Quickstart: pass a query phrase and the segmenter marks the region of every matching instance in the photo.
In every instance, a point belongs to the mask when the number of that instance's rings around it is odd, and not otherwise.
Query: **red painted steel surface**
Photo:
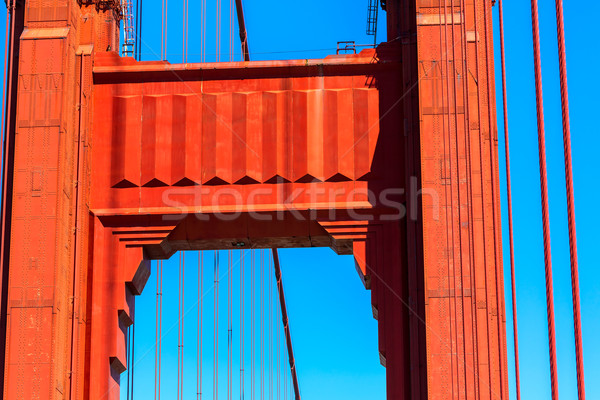
[[[149,259],[165,259],[178,250],[228,248],[241,243],[257,247],[329,246],[341,254],[354,254],[360,275],[371,294],[374,317],[378,319],[380,359],[387,368],[387,394],[389,399],[508,398],[500,237],[492,51],[491,2],[452,0],[387,1],[389,44],[354,55],[303,61],[171,65],[163,62],[136,63],[105,50],[116,50],[118,34],[110,4],[82,6],[70,0],[30,1],[23,10],[25,31],[19,36],[18,84],[14,130],[8,132],[15,141],[14,184],[7,198],[12,206],[12,223],[5,229],[10,238],[7,290],[7,320],[4,395],[5,399],[118,399],[120,375],[127,367],[124,331],[134,320],[134,301],[151,273]],[[396,218],[401,204],[409,215]]]

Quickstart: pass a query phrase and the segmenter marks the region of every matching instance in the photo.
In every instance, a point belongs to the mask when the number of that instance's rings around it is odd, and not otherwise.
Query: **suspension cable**
[[[233,0],[230,0],[229,9],[229,21],[230,19],[229,26],[229,52],[230,56],[229,59],[230,61],[234,61],[234,16],[233,9],[234,5]]]
[[[260,277],[259,281],[260,289],[260,334],[259,338],[260,344],[260,399],[264,400],[265,386],[264,356],[264,271],[265,267],[264,262],[264,249],[260,249]]]
[[[519,361],[518,338],[517,310],[514,253],[513,227],[512,208],[511,181],[510,166],[509,138],[508,123],[507,100],[506,75],[504,37],[503,11],[502,0],[499,0],[498,7],[501,58],[502,91],[503,105],[504,133],[507,189],[507,211],[508,217],[509,239],[510,264],[511,274],[511,296],[513,316],[513,332],[514,348],[515,366],[516,394],[517,400],[520,400],[520,384]]]
[[[281,373],[280,364],[280,347],[281,343],[280,338],[281,334],[280,329],[280,324],[275,321],[276,331],[276,359],[277,381],[276,391],[277,395],[275,399],[280,400],[280,377]],[[281,307],[276,304],[275,306],[277,314],[277,310]],[[279,295],[277,291],[277,297],[279,300]]]
[[[155,361],[155,400],[160,400],[161,392],[161,374],[162,352],[162,281],[163,261],[161,260],[157,262],[157,266],[156,305],[156,338]]]
[[[548,198],[547,190],[548,190],[546,167],[545,142],[542,79],[539,30],[538,9],[537,0],[531,0],[532,31],[533,39],[535,77],[538,136],[538,143],[542,212],[544,252],[546,287],[547,317],[548,323],[549,352],[550,362],[552,400],[558,400],[558,386],[556,356],[556,347],[554,313],[553,287],[552,272],[550,229]]]
[[[256,385],[255,378],[256,354],[255,348],[256,346],[256,277],[256,252],[253,248],[251,251],[251,311],[251,400],[255,400]]]
[[[492,119],[492,115],[495,115],[492,105],[494,100],[492,96],[493,89],[491,83],[491,79],[487,78],[487,100],[489,132],[490,138],[488,142],[490,154],[490,160],[491,182],[493,229],[495,283],[496,299],[499,309],[504,310],[504,302],[501,269],[502,259],[498,241],[496,228],[501,226],[499,219],[499,194],[495,188],[500,186],[497,180],[496,169],[498,164],[496,159],[497,149],[494,145],[494,140],[497,139],[496,123]],[[508,389],[506,385],[508,381],[505,364],[503,360],[506,356],[506,347],[503,324],[504,316],[496,318],[497,329],[499,337],[498,343],[498,359],[500,374],[503,379],[500,385],[500,394],[503,398]],[[486,41],[485,45],[486,77],[493,77],[493,67],[490,62],[491,58],[490,51],[490,42]],[[491,4],[484,2],[484,26],[485,32],[490,32],[489,25],[492,21],[491,16]]]
[[[244,344],[245,322],[244,312],[245,292],[244,287],[245,283],[244,274],[244,250],[241,250],[240,253],[240,400],[244,400],[245,396],[245,390],[244,373],[245,363],[244,359],[245,353]]]
[[[132,331],[131,326],[128,326],[127,329],[126,355],[127,370],[126,383],[127,381],[126,390],[126,400],[130,400],[131,380],[131,370],[130,366],[131,362],[131,341]]]
[[[167,56],[167,39],[168,17],[168,0],[163,0],[162,3],[161,37],[161,60],[166,60]]]
[[[232,385],[233,381],[232,377],[233,373],[232,358],[232,338],[233,340],[232,333],[233,314],[232,303],[232,278],[233,258],[233,254],[231,249],[228,252],[228,304],[228,347],[228,360],[227,367],[228,377],[227,388],[228,400],[232,400],[232,395],[233,389]]]
[[[184,32],[183,55],[184,53],[183,59],[183,63],[187,63],[188,57],[188,51],[189,29],[189,0],[184,0]]]
[[[200,45],[201,51],[200,49],[201,57],[201,61],[203,64],[206,60],[205,61],[206,45],[206,0],[201,0],[201,47]]]
[[[268,261],[268,273],[269,277],[268,284],[268,303],[269,313],[268,317],[269,321],[268,345],[269,369],[269,400],[273,400],[273,337],[272,339],[273,331],[273,315],[272,276],[271,272],[272,266],[272,260],[269,256]]]
[[[178,270],[179,278],[178,285],[179,283],[178,292],[178,332],[177,355],[177,399],[183,398],[183,329],[184,307],[183,301],[184,291],[183,273],[184,267],[184,252],[180,250],[179,257],[179,266]]]
[[[214,259],[214,293],[213,312],[214,316],[213,329],[213,359],[214,357],[213,366],[213,399],[216,400],[218,399],[218,309],[218,297],[219,275],[219,252],[215,250]]]
[[[474,221],[473,206],[474,202],[473,197],[473,181],[472,183],[473,169],[471,155],[471,148],[472,144],[471,137],[471,133],[470,102],[468,89],[469,83],[468,73],[469,69],[468,61],[467,24],[463,22],[462,27],[462,37],[461,41],[463,74],[464,78],[463,89],[464,123],[466,136],[465,147],[467,170],[467,203],[469,212],[468,217],[468,223],[471,227]],[[478,376],[477,347],[477,311],[475,265],[475,235],[473,229],[469,229],[469,269],[468,273],[470,278],[469,283],[471,287],[471,294],[472,298],[470,303],[473,323],[471,331],[472,333],[472,361],[473,371],[476,377]],[[460,15],[465,15],[466,11],[466,7],[465,0],[460,0]],[[475,379],[474,384],[474,392],[476,396],[479,392],[479,379]]]
[[[555,0],[556,11],[557,33],[561,97],[562,118],[563,130],[563,141],[568,219],[571,271],[571,278],[573,309],[574,333],[575,341],[578,395],[579,400],[585,400],[584,367],[582,341],[579,284],[578,264],[576,230],[575,210],[572,166],[568,90],[566,57],[564,31],[564,26],[563,7],[562,0]]]
[[[290,366],[290,370],[295,394],[295,399],[300,400],[299,386],[292,346],[291,335],[285,300],[280,264],[277,249],[272,249],[274,266],[274,270],[279,296],[282,320],[285,334],[286,336],[287,348]]]
[[[481,103],[481,85],[477,84],[477,93],[478,103],[477,107],[479,127],[478,141],[479,157],[479,165],[480,171],[484,171],[484,161],[483,136],[481,130],[481,122],[483,118]],[[487,268],[483,268],[483,272],[485,285],[485,292],[482,300],[486,305],[486,312],[490,314],[488,296],[488,275]],[[477,55],[475,58],[477,82],[480,78],[479,55],[479,41],[475,37],[475,52]],[[489,391],[489,398],[493,397],[491,375],[487,373],[487,380],[485,385]],[[474,7],[474,30],[477,35],[479,31],[478,22],[478,12],[477,7]],[[484,196],[480,196],[481,202],[483,220],[486,220],[486,204]],[[485,264],[487,264],[488,256],[487,246],[483,245],[483,259]],[[481,193],[485,193],[484,179],[479,179],[479,184]],[[483,243],[486,243],[488,234],[484,228],[482,231]],[[490,346],[487,346],[487,357],[490,361],[492,355]],[[489,322],[485,320],[484,330],[490,330]],[[483,390],[479,387],[480,394]],[[477,268],[473,270],[476,272]]]
[[[221,46],[221,0],[216,0],[216,55],[216,62],[220,62]]]
[[[458,119],[457,98],[456,63],[454,18],[450,22],[452,58],[452,83],[450,80],[450,67],[448,47],[448,18],[445,18],[446,56],[448,62],[446,63],[448,96],[448,148],[450,171],[449,175],[450,179],[450,197],[451,211],[450,215],[451,236],[451,276],[453,276],[454,286],[457,287],[463,283],[457,284],[456,278],[463,276],[462,271],[462,259],[461,254],[456,255],[455,249],[456,247],[455,242],[462,243],[462,233],[461,228],[457,230],[458,239],[455,238],[455,230],[453,226],[455,221],[454,210],[455,195],[458,204],[461,204],[461,193],[459,185],[454,190],[453,177],[453,172],[452,151],[456,156],[456,164],[454,168],[454,172],[457,181],[460,180],[460,170],[458,140]],[[459,336],[458,300],[456,290],[453,297],[454,305],[454,313],[456,317],[454,319],[454,332]],[[459,346],[457,342],[456,347],[456,366],[460,365]],[[461,289],[460,294],[460,308],[464,309],[464,293]],[[465,361],[463,357],[462,362],[463,366],[462,370],[465,382],[467,381]],[[463,354],[466,347],[466,335],[462,334]],[[448,16],[447,9],[447,2],[444,0],[444,14]],[[454,16],[454,5],[451,3],[450,15]],[[458,220],[461,221],[460,206],[458,209]],[[466,330],[463,317],[462,331]],[[455,114],[451,118],[452,108]],[[454,121],[454,127],[452,127],[452,118]],[[454,146],[452,139],[454,135]]]
[[[197,323],[197,389],[197,400],[202,400],[202,375],[203,339],[203,273],[203,258],[204,252],[199,250],[198,254],[199,258],[198,263],[198,297],[197,302],[198,306],[197,315],[198,320]]]
[[[245,19],[243,9],[242,0],[235,0],[236,10],[237,11],[238,27],[241,44],[243,60],[246,61],[250,61],[249,51],[248,40],[247,32],[245,24]]]
[[[135,373],[134,375],[135,367],[135,323],[131,325],[132,329],[132,334],[131,355],[131,363],[127,365],[131,370],[131,400],[134,400],[134,379]]]
[[[139,22],[140,14],[139,16],[140,6],[140,0],[136,0],[135,3],[135,14],[134,18],[135,28],[135,37],[133,53],[133,56],[137,61],[139,42],[139,32],[138,30],[139,26]]]
[[[138,43],[136,48],[138,53],[137,55],[137,59],[138,61],[142,61],[142,51],[141,51],[143,39],[142,35],[143,13],[143,0],[139,0],[139,6],[138,25],[138,29],[136,30],[138,38]]]

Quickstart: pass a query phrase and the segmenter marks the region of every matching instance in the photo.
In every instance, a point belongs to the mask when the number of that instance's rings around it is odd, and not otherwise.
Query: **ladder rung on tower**
[[[377,28],[378,12],[379,0],[369,0],[368,9],[367,25],[366,34],[374,36],[376,35]]]
[[[122,55],[127,56],[133,56],[135,43],[135,33],[134,20],[132,6],[132,0],[121,0],[121,5],[123,22],[124,34],[122,49]]]

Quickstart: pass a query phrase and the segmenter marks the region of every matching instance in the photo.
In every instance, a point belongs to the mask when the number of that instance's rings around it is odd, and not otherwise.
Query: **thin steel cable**
[[[127,400],[130,400],[130,380],[131,370],[130,366],[131,362],[131,326],[127,326],[127,332],[126,355],[127,370],[126,385],[126,396]]]
[[[443,42],[445,46],[444,56],[441,60],[444,62],[446,79],[445,78],[446,93],[444,97],[444,85],[442,79],[442,104],[445,98],[447,105],[443,120],[443,149],[444,153],[443,166],[445,178],[449,180],[449,185],[444,185],[444,195],[446,199],[446,204],[450,204],[445,213],[446,226],[452,229],[446,229],[446,243],[447,251],[450,256],[447,257],[447,269],[448,287],[451,281],[451,277],[456,275],[454,272],[454,234],[453,197],[452,193],[453,185],[452,161],[449,155],[451,152],[451,140],[452,128],[450,111],[451,107],[451,99],[450,79],[448,37],[448,18],[444,17]],[[450,343],[451,349],[451,376],[455,376],[458,365],[457,352],[454,341]],[[456,312],[456,297],[448,297],[450,311],[452,314]],[[452,337],[458,336],[456,330],[456,314],[453,319],[455,326],[449,323],[450,335]],[[440,15],[448,16],[446,0],[444,0],[443,7],[440,1],[439,9]],[[453,393],[458,392],[454,386],[455,382],[453,378],[451,392]]]
[[[497,153],[497,146],[494,145],[497,138],[497,125],[495,121],[495,109],[492,105],[494,101],[492,94],[493,90],[492,86],[492,82],[494,71],[490,61],[492,55],[490,50],[491,40],[485,42],[486,77],[487,87],[488,125],[490,139],[488,141],[490,156],[491,185],[492,203],[494,257],[495,283],[495,294],[498,307],[498,313],[503,315],[496,318],[496,327],[498,334],[498,363],[501,377],[500,388],[500,395],[503,399],[508,390],[508,378],[504,360],[506,359],[506,345],[504,323],[504,309],[503,275],[501,272],[502,258],[498,240],[497,233],[501,228],[499,206],[499,194],[496,188],[499,187],[498,178],[496,173],[498,164],[496,159]],[[491,26],[492,22],[491,15],[491,3],[483,3],[484,15],[484,27],[486,34],[492,31]]]
[[[457,186],[456,193],[458,208],[458,227],[457,231],[459,248],[463,242],[463,233],[461,227],[463,221],[460,204],[463,204],[462,198],[465,194],[461,194],[460,183],[462,179],[459,146],[460,141],[459,128],[458,91],[458,68],[462,63],[457,62],[454,20],[455,10],[455,6],[451,2],[452,27],[451,25],[452,55],[452,77],[454,120],[454,147],[456,159],[456,174]],[[456,321],[462,320],[462,326],[457,325],[456,330],[458,337],[462,336],[462,351],[458,352],[458,345],[457,348],[457,365],[462,364],[462,370],[464,382],[464,392],[466,397],[468,390],[466,386],[468,381],[467,376],[467,362],[466,358],[467,354],[467,342],[466,327],[464,290],[459,290],[460,294],[460,307],[455,307]],[[457,254],[458,262],[457,262],[459,273],[454,272],[454,283],[456,288],[464,288],[463,280],[464,274],[463,269],[463,252],[458,250]],[[454,292],[455,304],[457,300],[456,289]],[[453,246],[452,254],[455,255],[455,246]],[[461,389],[459,378],[459,390]],[[453,227],[455,225],[453,218]]]
[[[272,275],[272,258],[268,257],[268,273],[269,277],[268,284],[268,299],[269,317],[268,315],[269,323],[268,345],[269,369],[269,400],[273,400],[273,334],[273,316]]]
[[[203,256],[204,252],[200,251],[198,253],[198,284],[197,303],[198,307],[197,314],[197,386],[197,400],[202,400],[202,361],[203,353],[202,349],[203,345],[202,337],[203,327]]]
[[[256,305],[256,274],[255,270],[256,268],[255,264],[256,252],[253,248],[251,251],[251,303],[250,311],[251,309],[251,400],[255,400],[256,385],[255,378],[256,352],[255,353],[256,341],[256,311],[255,313]]]
[[[280,356],[281,352],[280,351],[281,342],[280,338],[281,334],[280,324],[275,321],[276,327],[276,358],[277,384],[276,389],[277,397],[276,395],[277,400],[280,400],[280,379],[281,371],[280,367],[281,365],[280,360],[281,362]],[[275,305],[276,311],[276,315],[278,310],[280,310],[279,302]],[[277,299],[279,300],[279,294],[277,290]]]
[[[132,331],[131,358],[131,362],[130,366],[131,370],[131,400],[134,400],[134,387],[135,389],[134,383],[135,361],[135,324],[136,323],[132,324]]]
[[[188,40],[189,26],[189,15],[188,17],[189,9],[189,0],[183,0],[183,46],[182,44],[183,50],[183,55],[182,59],[183,63],[187,63]]]
[[[230,0],[230,51],[229,49],[230,55],[230,61],[235,61],[234,45],[235,41],[234,36],[234,25],[235,21],[234,16],[234,0]]]
[[[465,144],[466,160],[468,172],[467,199],[469,214],[469,218],[468,222],[469,226],[473,226],[474,216],[473,206],[474,202],[473,197],[473,181],[472,183],[473,169],[471,155],[471,134],[470,105],[468,86],[469,82],[468,73],[469,68],[468,61],[467,29],[466,22],[462,24],[462,35],[461,46],[463,54],[463,75],[464,80],[463,89],[465,125],[466,140]],[[472,364],[474,373],[476,378],[473,387],[476,398],[479,392],[479,382],[478,361],[476,357],[478,345],[477,340],[478,335],[477,324],[477,305],[475,267],[475,234],[473,229],[469,229],[470,234],[469,241],[469,258],[470,256],[469,271],[471,294],[472,298],[471,303],[471,313],[473,322],[472,327]],[[460,0],[460,15],[466,15],[466,9],[465,0]]]
[[[202,63],[205,62],[206,44],[206,0],[201,0],[201,33],[200,56],[200,60]]]
[[[138,61],[142,61],[141,55],[141,51],[143,40],[142,33],[143,25],[143,0],[139,0],[139,11],[138,24],[138,28],[137,33],[139,41],[137,47],[137,59]]]
[[[177,329],[178,333],[177,344],[177,398],[178,400],[182,397],[181,388],[181,374],[182,376],[181,367],[181,337],[182,331],[181,327],[182,315],[182,258],[183,252],[179,252],[178,278],[178,308]]]
[[[502,0],[499,0],[498,5],[499,29],[500,39],[501,61],[502,88],[503,108],[504,134],[505,147],[507,199],[507,208],[509,235],[509,247],[511,275],[511,303],[513,318],[513,332],[514,348],[515,368],[516,394],[517,400],[520,400],[520,381],[519,362],[518,339],[517,309],[516,296],[516,285],[515,274],[514,251],[513,226],[512,207],[511,181],[510,166],[509,136],[508,125],[507,98],[506,79],[505,50],[503,12]]]
[[[167,42],[168,20],[168,0],[164,0],[162,1],[161,36],[161,60],[166,60],[167,54]]]
[[[245,293],[244,286],[245,288],[244,269],[244,250],[241,250],[240,253],[240,400],[244,400],[245,396],[245,385],[244,378],[245,358],[244,337],[245,331],[244,306],[245,298]]]
[[[1,120],[2,124],[0,144],[4,142],[6,129],[5,114],[5,109],[7,106],[7,95],[6,97],[7,89],[7,77],[8,63],[9,41],[10,12],[6,12],[6,30],[5,35],[4,58],[3,86],[2,99],[2,103]]]
[[[532,34],[533,38],[534,66],[536,94],[537,125],[538,127],[538,142],[540,177],[541,197],[543,232],[546,290],[547,314],[551,382],[552,400],[558,400],[558,386],[556,356],[556,348],[553,293],[550,228],[547,186],[544,121],[543,106],[543,96],[539,28],[538,9],[537,0],[531,0]]]
[[[213,366],[213,399],[216,400],[218,399],[218,309],[219,311],[218,302],[219,271],[219,252],[215,250],[214,261],[214,295],[213,312],[214,316],[213,329],[213,359],[214,357]]]
[[[216,62],[220,62],[221,48],[221,0],[216,0]]]
[[[233,258],[232,250],[228,250],[228,255],[228,312],[228,357],[227,370],[228,374],[227,389],[227,396],[228,400],[232,400],[232,392],[233,390],[232,383],[232,319],[233,321],[232,314],[232,274]]]
[[[259,337],[260,345],[260,399],[264,400],[265,388],[265,382],[264,359],[264,251],[262,248],[260,251],[260,277],[259,281],[260,289],[260,335]]]
[[[134,50],[133,55],[135,60],[138,60],[137,55],[138,55],[139,35],[139,17],[140,3],[139,5],[140,0],[136,0],[135,5],[135,15],[134,19],[135,25],[135,37]]]
[[[161,375],[162,353],[162,279],[163,261],[161,260],[157,262],[157,285],[156,294],[157,298],[156,305],[156,337],[155,366],[155,399],[159,400],[161,395]]]
[[[578,391],[578,396],[579,400],[585,400],[584,365],[583,358],[580,301],[577,247],[575,210],[571,149],[571,137],[570,132],[567,67],[564,32],[564,26],[563,7],[562,0],[555,0],[556,11],[557,33],[561,95],[562,120],[563,128],[563,146],[564,154],[568,220],[571,269],[571,279],[574,329]]]
[[[486,306],[486,312],[489,316],[490,311],[488,297],[488,283],[487,264],[488,256],[487,245],[482,247],[483,251],[483,257],[485,268],[483,268],[483,272],[485,285],[485,299],[484,299]],[[480,124],[478,138],[479,160],[479,165],[480,171],[484,171],[483,156],[483,137]],[[479,41],[475,39],[475,50],[476,56],[475,58],[477,82],[480,80],[479,55]],[[478,121],[482,120],[483,116],[481,108],[481,85],[477,84],[478,112]],[[491,398],[495,395],[492,388],[491,375],[488,373],[485,385],[489,390],[489,397]],[[474,30],[476,34],[479,32],[478,21],[478,12],[476,4],[474,7]],[[480,196],[481,202],[483,220],[486,220],[486,205],[485,196]],[[484,179],[479,179],[481,193],[485,193]],[[483,243],[486,243],[487,237],[486,229],[482,229]],[[492,360],[490,346],[487,346],[487,359]],[[485,320],[485,327],[484,331],[489,331],[489,325],[487,320]],[[481,386],[480,388],[480,397],[481,395]]]

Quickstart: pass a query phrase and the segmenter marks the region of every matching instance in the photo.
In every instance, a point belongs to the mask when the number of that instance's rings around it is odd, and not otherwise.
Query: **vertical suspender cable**
[[[499,0],[498,5],[499,24],[501,60],[502,90],[504,129],[507,191],[507,208],[509,235],[510,269],[511,269],[511,294],[513,317],[513,327],[516,387],[516,394],[517,400],[520,400],[520,383],[519,362],[518,339],[517,309],[516,296],[515,270],[512,209],[511,181],[510,168],[509,139],[508,124],[507,101],[506,76],[504,39],[503,9],[502,0]]]
[[[220,62],[221,42],[221,0],[216,0],[216,62]]]
[[[244,329],[245,331],[244,308],[245,295],[244,286],[245,282],[244,277],[244,252],[242,249],[240,252],[240,400],[244,400],[245,394],[244,371],[245,364],[244,359]]]
[[[127,374],[126,383],[127,381],[126,390],[126,396],[127,400],[130,400],[131,376],[131,370],[130,366],[131,360],[131,336],[132,330],[130,325],[127,329],[126,355],[127,370]]]
[[[218,399],[218,296],[219,274],[219,252],[215,250],[214,259],[214,296],[213,311],[214,315],[213,328],[213,359],[214,357],[213,366],[213,399],[216,400]]]
[[[12,179],[9,175],[9,156],[11,152],[11,132],[12,96],[14,69],[17,61],[14,56],[15,34],[15,0],[10,0],[7,12],[7,31],[10,24],[10,33],[6,36],[9,50],[9,54],[5,73],[7,77],[5,80],[7,88],[5,88],[6,98],[4,105],[6,108],[6,114],[4,114],[3,139],[3,152],[1,210],[0,249],[0,288],[4,290],[7,286],[8,273],[7,252],[10,250],[6,248],[10,238],[5,235],[7,227],[11,220],[10,213],[12,205],[12,199],[9,199],[9,192],[11,185]],[[6,335],[6,316],[0,318],[0,328],[3,334]],[[7,297],[3,296],[0,300],[3,310],[7,301]],[[2,348],[0,356],[5,357],[6,346],[2,346]],[[1,365],[0,371],[6,372],[4,364]],[[0,390],[4,389],[4,385],[2,382]]]
[[[138,38],[137,51],[137,59],[138,61],[142,61],[142,55],[141,57],[142,49],[142,44],[143,38],[142,34],[143,14],[143,0],[139,0],[139,8],[138,25],[138,29],[136,30]]]
[[[2,129],[2,136],[1,141],[4,142],[5,126],[5,112],[7,97],[6,98],[7,81],[8,59],[9,39],[10,11],[7,10],[6,19],[5,39],[4,56],[4,71],[3,75],[2,108],[1,115]]]
[[[232,61],[234,60],[234,38],[233,40],[234,34],[234,19],[233,15],[234,15],[233,11],[234,5],[233,0],[230,0],[229,9],[230,24],[229,27],[229,51],[230,55],[229,60]]]
[[[180,358],[180,354],[181,348],[180,350],[181,336],[181,285],[181,260],[182,252],[179,253],[178,278],[178,314],[177,321],[178,325],[177,334],[178,334],[177,343],[177,400],[181,399],[180,386],[180,374],[181,376],[180,367],[181,363]]]
[[[135,323],[131,325],[132,329],[132,333],[131,354],[131,362],[128,366],[131,370],[131,400],[134,400],[134,382],[135,360]]]
[[[273,276],[271,273],[271,258],[269,257],[268,267],[269,281],[269,287],[268,285],[269,293],[269,400],[273,400],[273,287],[272,289],[273,281]]]
[[[576,231],[575,211],[572,168],[571,149],[571,144],[567,74],[563,10],[562,0],[555,0],[556,10],[557,33],[559,60],[559,67],[560,79],[564,153],[568,219],[570,253],[574,330],[576,357],[578,392],[579,400],[585,400],[584,370],[582,340],[578,265]]]
[[[157,284],[156,295],[157,299],[156,306],[156,342],[155,365],[155,400],[160,400],[161,394],[161,374],[162,352],[162,281],[163,261],[161,260],[157,262]]]
[[[139,25],[140,13],[139,15],[140,7],[140,0],[136,0],[135,7],[135,15],[134,19],[135,25],[135,37],[134,50],[133,55],[135,60],[138,60],[139,35]]]
[[[168,17],[168,0],[162,0],[161,33],[161,60],[166,60],[167,56],[167,39]]]
[[[277,384],[276,389],[277,397],[276,395],[277,400],[280,400],[280,378],[281,374],[280,363],[280,334],[281,336],[280,328],[280,324],[276,322],[275,321],[276,329],[276,356]],[[279,297],[278,293],[277,291],[277,296],[279,300]],[[277,313],[277,304],[275,307]]]
[[[469,87],[469,74],[467,32],[467,23],[462,23],[462,37],[461,44],[463,55],[463,61],[462,59],[464,80],[463,87],[463,99],[465,123],[465,135],[466,133],[465,148],[468,174],[467,185],[468,196],[467,201],[469,212],[469,216],[468,220],[469,226],[473,225],[474,218],[473,211],[473,170],[471,154],[471,123],[470,110]],[[475,257],[475,238],[473,229],[469,229],[469,258],[470,260],[468,273],[470,278],[471,293],[472,297],[470,304],[473,321],[471,332],[472,336],[472,359],[473,371],[476,377],[478,376],[477,343],[477,320],[476,316],[477,312],[476,307],[477,303],[476,296]],[[460,14],[466,17],[466,7],[465,0],[460,0]],[[479,379],[475,377],[473,388],[476,397],[479,393]]]
[[[544,123],[543,106],[543,96],[539,30],[538,9],[537,0],[531,0],[532,29],[534,56],[536,99],[537,117],[540,178],[542,211],[545,270],[549,347],[552,400],[558,400],[558,389],[556,353],[553,289],[549,214],[547,187]]]
[[[186,57],[186,33],[187,27],[186,29],[187,18],[186,14],[187,8],[187,0],[182,0],[183,4],[182,5],[182,63],[185,63]]]
[[[477,84],[477,91],[478,103],[477,107],[478,111],[479,131],[478,135],[479,163],[480,172],[484,170],[483,158],[484,154],[483,143],[483,136],[481,130],[481,123],[483,116],[481,102],[481,85]],[[488,272],[486,267],[483,271],[485,286],[485,293],[481,301],[485,301],[487,313],[490,314],[488,296]],[[479,58],[479,42],[476,37],[475,43],[476,53],[475,62],[476,60],[476,71],[477,81],[479,82],[480,77]],[[487,381],[484,388],[479,387],[480,397],[482,392],[486,387],[489,391],[489,398],[493,397],[491,375],[487,374]],[[478,12],[477,5],[474,6],[474,31],[479,35],[478,16]],[[483,220],[486,220],[486,204],[484,196],[480,196],[481,202]],[[486,246],[484,244],[483,249],[483,258],[485,263],[487,263],[488,257]],[[485,193],[484,179],[480,179],[480,187],[481,193]],[[490,346],[487,346],[487,357],[489,361],[492,355]],[[485,244],[488,236],[485,229],[483,229],[483,241]],[[489,321],[485,321],[484,329],[490,330]]]
[[[181,250],[181,314],[180,318],[181,322],[181,340],[180,344],[181,362],[181,389],[180,391],[182,399],[184,398],[183,390],[184,384],[184,334],[185,300],[185,252]]]
[[[203,354],[202,350],[203,342],[202,340],[203,324],[203,257],[204,253],[200,250],[199,254],[198,267],[198,297],[197,302],[198,306],[197,315],[197,400],[201,400],[202,396],[202,360]]]
[[[206,42],[206,0],[201,0],[201,62],[205,62]]]
[[[260,276],[259,280],[260,290],[260,333],[259,337],[260,345],[259,350],[260,348],[260,399],[264,400],[264,385],[265,381],[264,360],[264,267],[264,249],[260,249]]]
[[[449,121],[449,152],[452,153],[452,135],[454,132],[454,150],[456,157],[455,173],[457,181],[461,180],[460,165],[459,142],[458,131],[459,127],[458,112],[457,65],[455,31],[454,23],[455,7],[452,1],[449,7],[451,7],[450,14],[452,18],[450,26],[451,33],[452,63],[452,94],[451,98],[449,89],[448,110],[449,117],[453,109],[454,113],[454,129],[452,129],[452,125]],[[457,372],[462,371],[465,384],[467,381],[466,358],[465,360],[466,348],[465,321],[463,317],[462,328],[458,324],[459,318],[455,318],[455,331],[458,336],[461,328],[463,333],[463,338],[462,342],[463,350],[462,362],[461,357],[458,353],[458,343],[456,348],[457,352],[457,361],[456,359]],[[452,249],[454,284],[456,286],[462,286],[462,279],[458,284],[455,278],[464,276],[463,271],[463,260],[461,252],[455,252],[455,235],[453,228],[452,239]],[[458,314],[459,310],[464,309],[464,293],[461,289],[460,294],[460,306],[457,305],[458,299],[455,291],[454,300],[454,313]],[[456,192],[457,203],[462,205],[460,185],[454,191],[451,183],[451,205],[454,201],[454,192]],[[462,232],[459,228],[457,232],[459,247],[462,242]],[[452,157],[450,157],[450,180],[452,183]],[[462,222],[460,207],[458,209],[458,220]],[[454,212],[452,212],[452,224],[454,227]],[[444,1],[444,12],[446,13],[447,4]],[[450,89],[450,77],[448,74],[448,86]],[[461,391],[459,379],[459,385],[458,390]],[[449,107],[452,102],[453,107]],[[446,20],[445,27],[448,25]],[[462,364],[462,368],[458,365]]]
[[[256,330],[256,283],[255,260],[256,252],[253,248],[251,251],[251,303],[250,311],[251,309],[251,400],[255,400],[256,385],[255,384],[255,375],[256,355],[255,348],[256,342],[255,338]]]
[[[228,253],[228,368],[228,383],[227,381],[228,389],[228,400],[231,400],[233,396],[232,391],[233,391],[232,382],[233,381],[232,377],[233,373],[232,368],[233,368],[232,363],[232,344],[233,339],[232,334],[232,323],[233,319],[232,302],[232,278],[233,256],[232,250],[229,250]]]
[[[447,276],[449,281],[458,274],[454,272],[455,265],[454,254],[454,228],[453,185],[452,160],[450,156],[452,149],[451,137],[452,133],[451,102],[450,69],[448,23],[448,17],[444,18],[443,36],[445,63],[444,61],[446,77],[445,81],[446,91],[447,112],[444,113],[443,125],[443,149],[444,153],[443,168],[443,172],[449,179],[449,183],[444,190],[444,194],[446,201],[450,205],[445,214],[446,225],[453,228],[446,230],[446,248],[448,249],[447,266]],[[449,345],[451,354],[451,370],[452,376],[457,375],[458,361],[454,355],[458,353],[453,340]],[[457,309],[456,302],[456,296],[448,297],[450,312],[455,314]],[[439,7],[440,15],[448,16],[447,7],[447,1],[444,0],[442,7],[441,1]],[[450,333],[458,336],[456,322],[457,320],[456,315],[452,319],[455,325],[449,324]],[[444,96],[444,83],[442,78],[442,103]],[[452,390],[458,392],[458,388],[454,388],[454,380],[452,380]],[[447,132],[444,126],[447,120]]]
[[[490,153],[490,163],[492,190],[493,241],[494,245],[495,285],[495,294],[500,310],[504,310],[503,281],[503,277],[501,273],[501,252],[498,241],[496,228],[501,226],[499,219],[499,194],[496,189],[499,185],[495,171],[497,166],[497,147],[493,145],[497,139],[497,125],[493,120],[495,113],[492,107],[493,101],[492,95],[493,89],[491,84],[493,75],[493,67],[491,64],[490,48],[491,40],[485,42],[485,49],[487,92],[488,119],[490,140],[488,141]],[[501,378],[500,389],[500,396],[504,397],[505,393],[508,389],[507,385],[508,381],[504,360],[506,356],[506,348],[504,322],[504,314],[502,318],[498,317],[496,320],[499,338],[498,343],[498,360]],[[484,3],[484,26],[486,35],[494,30],[491,27],[491,3]]]
[[[284,396],[283,400],[287,400],[288,388],[288,374],[290,371],[284,366],[282,366],[283,370],[284,388],[283,390]],[[287,354],[287,347],[283,345],[283,357],[284,361]],[[284,340],[285,338],[285,328],[284,330]],[[281,303],[281,299],[279,299],[280,301]],[[287,358],[289,359],[289,355]]]

